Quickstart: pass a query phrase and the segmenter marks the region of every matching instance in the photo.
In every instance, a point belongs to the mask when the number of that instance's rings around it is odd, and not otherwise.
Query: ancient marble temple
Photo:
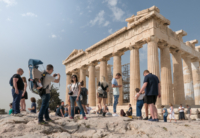
[[[113,56],[113,77],[117,73],[121,73],[121,57],[126,51],[130,51],[130,103],[135,105],[134,94],[135,96],[135,88],[140,88],[140,69],[139,50],[144,44],[148,44],[147,56],[148,70],[152,73],[158,76],[161,82],[161,91],[162,97],[157,100],[157,106],[166,105],[170,103],[179,104],[200,105],[200,71],[199,67],[200,55],[200,46],[194,46],[198,43],[197,39],[185,42],[184,43],[182,37],[187,35],[186,31],[181,30],[173,32],[168,26],[170,25],[170,21],[160,14],[160,10],[156,6],[137,12],[137,14],[126,19],[127,23],[127,27],[124,27],[111,35],[93,45],[85,50],[74,50],[63,62],[66,68],[66,76],[67,74],[66,85],[70,84],[70,78],[72,74],[77,74],[80,80],[86,80],[86,74],[89,78],[89,90],[88,101],[91,106],[96,106],[96,89],[95,78],[99,79],[99,76],[105,76],[107,79],[109,67],[108,68],[107,61]],[[119,105],[123,105],[123,98],[122,87],[120,91]],[[159,62],[158,49],[160,49],[160,55],[161,69],[159,69]],[[68,97],[68,89],[66,89],[66,101]],[[118,84],[122,84],[122,80],[118,80]],[[170,53],[172,56],[172,65],[170,58]],[[173,64],[173,70],[170,69]],[[99,66],[99,70],[97,71],[97,66]]]

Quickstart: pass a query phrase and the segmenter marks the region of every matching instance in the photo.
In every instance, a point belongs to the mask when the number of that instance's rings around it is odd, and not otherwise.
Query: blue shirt
[[[31,108],[35,107],[35,109],[30,111],[32,112],[30,113],[36,113],[36,104],[37,103],[33,102],[32,101]]]
[[[114,87],[113,90],[113,95],[119,95],[119,88],[118,87]],[[112,84],[116,86],[118,86],[118,83],[116,79],[114,77],[112,80]]]
[[[157,76],[152,74],[153,73],[149,73],[149,74],[145,76],[144,80],[144,84],[146,81],[148,83],[146,88],[145,91],[145,95],[149,96],[152,95],[158,95],[158,84],[160,83],[158,77]]]
[[[164,106],[163,111],[166,111],[162,114],[165,116],[168,116],[168,113],[166,108]]]

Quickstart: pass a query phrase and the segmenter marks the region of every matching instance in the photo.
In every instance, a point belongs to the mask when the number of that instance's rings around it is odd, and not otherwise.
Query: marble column
[[[84,81],[84,87],[86,87],[86,68],[85,67],[81,67],[80,70],[80,81],[79,79],[80,83],[82,81]]]
[[[200,105],[200,74],[199,65],[199,61],[196,59],[195,61],[194,59],[191,65],[192,65],[192,71],[193,81],[194,93],[195,105]]]
[[[182,60],[181,55],[181,51],[176,49],[177,50],[171,50],[172,55],[173,69],[173,81],[174,97],[174,104],[177,105],[184,104],[185,102],[184,86],[183,75]]]
[[[100,74],[99,67],[96,71],[96,79],[95,83],[96,81],[95,85],[95,89],[96,91],[97,90],[99,81],[100,81]],[[97,92],[95,91],[96,95],[96,106],[98,106],[98,103]]]
[[[151,36],[148,40],[148,58],[147,56],[148,62],[148,69],[150,72],[151,73],[157,76],[159,79],[160,80],[159,62],[158,57],[158,39],[152,36],[152,38]],[[159,109],[161,106],[161,98],[157,98],[157,100],[156,104]]]
[[[67,104],[68,103],[68,99],[69,95],[68,96],[69,90],[68,85],[71,84],[71,73],[67,73],[66,76],[66,94],[65,103]]]
[[[125,53],[114,53],[113,56],[113,77],[115,77],[117,73],[121,73],[122,74],[121,65],[121,56]],[[120,87],[119,90],[119,94],[118,105],[123,105],[123,89],[122,80],[122,76],[121,77],[121,78],[117,80],[118,84],[118,85],[122,85],[121,89]]]
[[[140,88],[140,67],[139,52],[139,48],[143,47],[142,46],[142,44],[138,44],[133,46],[132,46],[128,49],[130,49],[130,102],[132,105],[132,107],[136,107],[136,101],[135,98],[134,100],[136,93],[135,89],[138,88]]]
[[[194,105],[195,101],[194,103],[194,95],[193,80],[192,74],[191,63],[191,57],[188,55],[183,55],[183,67],[184,83],[185,99],[186,102],[184,103],[190,105]]]
[[[112,73],[111,69],[112,65],[107,65],[107,69],[108,79],[109,88],[108,97],[108,104],[109,106],[112,105],[112,94],[111,96],[112,88],[112,82],[111,84],[112,76],[111,78],[112,74],[110,73]]]
[[[93,63],[92,62],[89,66],[89,90],[88,97],[88,101],[91,107],[92,106],[96,106],[96,98],[95,83],[95,64]]]
[[[169,105],[169,103],[170,103],[174,104],[173,95],[172,86],[172,82],[171,65],[170,55],[169,46],[168,48],[167,44],[162,44],[161,48],[160,46],[161,60],[161,89],[162,95],[161,97],[162,101],[162,105]]]

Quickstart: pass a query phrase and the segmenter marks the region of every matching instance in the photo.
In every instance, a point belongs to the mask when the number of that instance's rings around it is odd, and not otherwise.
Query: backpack
[[[89,91],[85,88],[81,88],[81,95],[83,96],[87,96],[87,91]]]
[[[101,86],[98,86],[97,92],[100,94],[104,94],[104,92],[103,88],[104,88],[102,84],[99,85]]]
[[[13,86],[13,75],[10,79],[9,83],[12,88]]]

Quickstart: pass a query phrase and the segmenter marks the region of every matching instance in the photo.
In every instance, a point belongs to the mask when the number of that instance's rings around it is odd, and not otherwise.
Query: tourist
[[[91,109],[92,110],[91,106],[90,108],[88,103],[86,107],[87,111],[87,114],[90,114]]]
[[[117,79],[120,79],[121,78],[121,74],[119,73],[118,72],[112,80],[113,95],[114,97],[113,111],[113,113],[114,111],[113,116],[118,116],[116,112],[117,112],[116,109],[118,103],[119,95],[119,88],[123,87],[121,86],[123,85],[118,85]]]
[[[26,105],[25,100],[28,99],[28,95],[26,90],[27,88],[27,84],[26,77],[22,77],[23,83],[24,83],[24,87],[21,99],[20,103],[21,111],[26,111]]]
[[[42,103],[38,117],[38,124],[43,125],[47,125],[49,121],[50,122],[53,122],[50,118],[49,116],[48,109],[50,97],[50,88],[51,82],[59,83],[60,81],[60,74],[54,74],[52,77],[51,75],[54,70],[53,66],[49,64],[48,66],[47,64],[46,72],[49,74],[46,74],[45,78],[44,76],[43,84],[43,88],[45,88],[46,94],[44,94],[41,96],[42,100]],[[46,123],[43,119],[43,115],[45,115]],[[55,77],[57,76],[58,78],[56,79]]]
[[[126,113],[127,116],[132,116],[132,109],[131,104],[127,105],[129,106],[129,108],[127,112]]]
[[[71,115],[70,119],[74,119],[74,102],[76,101],[77,104],[83,114],[83,118],[86,120],[87,119],[85,115],[85,113],[80,101],[80,97],[81,87],[78,81],[78,79],[76,75],[73,75],[72,78],[71,83],[72,81],[71,89],[70,89],[72,93],[70,96],[71,111]]]
[[[68,103],[65,107],[65,112],[64,117],[68,117],[69,113],[68,115]]]
[[[148,110],[147,97],[148,96],[144,95],[143,101],[145,110],[146,117],[142,120],[148,120],[149,119],[148,116]],[[146,91],[141,92],[145,94],[145,92]]]
[[[84,81],[81,81],[80,86],[81,84],[81,92],[82,98],[81,103],[83,108],[85,112],[86,115],[87,113],[87,109],[86,108],[87,102],[87,98],[88,92],[87,88],[84,87]]]
[[[103,77],[102,75],[101,80],[98,85],[99,88],[100,86],[103,92],[102,94],[100,93],[98,93],[98,105],[100,109],[100,113],[102,113],[102,110],[103,112],[103,116],[105,117],[106,111],[105,112],[106,106],[105,108],[107,97],[107,93],[109,89],[108,83],[106,81],[104,75]],[[102,109],[101,102],[102,104],[102,98],[103,100],[103,104],[104,110],[103,110]]]
[[[135,98],[137,100],[136,105],[136,113],[137,115],[135,116],[139,117],[137,118],[141,120],[142,118],[142,109],[144,101],[145,100],[143,100],[145,95],[144,92],[144,90],[140,95],[139,91],[140,93],[140,89],[138,88],[135,89],[136,93]]]
[[[126,115],[123,109],[121,109],[120,114],[121,117],[125,117]]]
[[[161,97],[161,91],[160,82],[157,76],[155,75],[154,75],[147,70],[145,70],[143,74],[145,76],[144,81],[144,83],[139,93],[142,94],[142,93],[145,89],[145,94],[147,97],[147,103],[150,109],[150,114],[151,112],[152,119],[149,119],[149,121],[157,121],[157,122],[159,121],[158,116],[157,109],[155,105],[157,99],[157,95],[159,97]]]
[[[62,101],[60,106],[57,110],[56,115],[62,117],[64,117],[64,101]]]
[[[168,122],[167,121],[168,112],[165,106],[161,106],[161,108],[164,108],[162,110],[164,122]]]
[[[181,103],[180,106],[178,110],[179,110],[179,120],[185,120],[184,112],[184,108]]]
[[[190,108],[188,104],[187,107],[187,112],[186,110],[188,120],[189,120],[190,123],[191,121],[191,117],[190,119],[191,113],[191,106]]]
[[[170,118],[169,116],[170,120],[170,124],[171,122],[171,120],[174,119],[176,123],[177,121],[175,118],[173,105],[170,103]]]
[[[36,100],[33,96],[31,99],[32,105],[31,103],[31,108],[28,108],[28,110],[32,113],[36,113]]]
[[[9,115],[11,115],[13,113],[12,104],[11,102],[9,105],[10,106]]]
[[[20,114],[20,102],[24,87],[24,85],[23,81],[21,77],[21,74],[22,76],[24,72],[20,67],[17,71],[17,73],[13,75],[10,81],[10,85],[12,86],[12,90],[13,102],[12,107],[14,116],[17,116],[20,117],[24,115]]]

